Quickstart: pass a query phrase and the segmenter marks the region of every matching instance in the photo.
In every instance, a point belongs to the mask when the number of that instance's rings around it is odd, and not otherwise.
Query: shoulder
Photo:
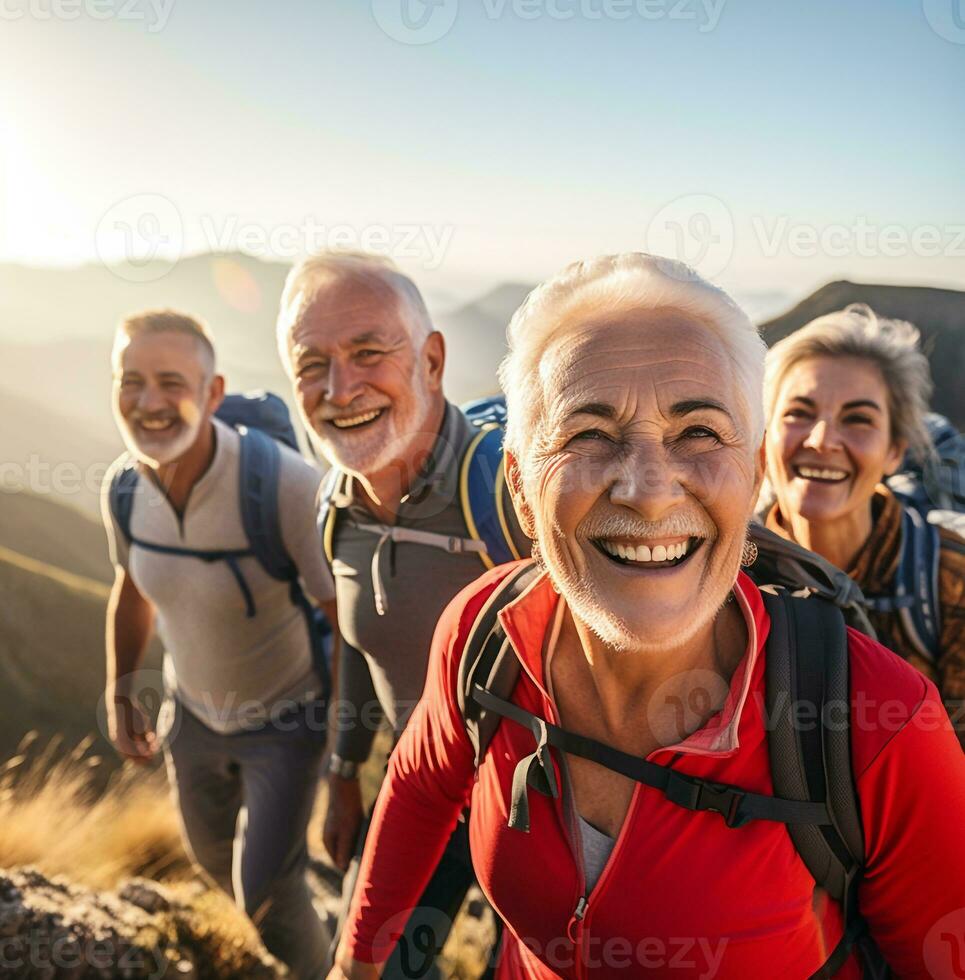
[[[120,472],[131,466],[132,458],[129,453],[125,452],[119,456],[108,466],[101,484],[100,497],[102,514],[108,515],[110,510],[110,492],[115,480]]]
[[[322,480],[322,475],[318,468],[300,454],[286,446],[279,444],[280,457],[279,472],[279,479],[282,486],[286,491],[311,498],[314,503],[319,486]]]
[[[460,655],[474,623],[488,600],[502,583],[512,574],[524,565],[526,561],[518,561],[497,566],[487,571],[460,591],[450,602],[440,617],[437,628],[437,636],[445,636],[453,652]]]
[[[912,723],[924,721],[938,726],[947,721],[947,715],[935,686],[916,669],[895,653],[860,632],[848,627],[848,640],[852,710],[852,734],[853,766],[856,777],[860,777],[898,734]]]

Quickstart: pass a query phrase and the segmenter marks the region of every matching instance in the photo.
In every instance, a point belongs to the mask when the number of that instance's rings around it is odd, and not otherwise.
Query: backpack
[[[945,417],[936,413],[928,413],[925,422],[936,454],[923,463],[907,454],[900,471],[884,482],[904,505],[899,561],[891,594],[866,597],[866,606],[874,611],[897,614],[906,637],[919,654],[934,664],[940,652],[941,625],[938,577],[941,546],[938,527],[945,527],[965,538],[965,439]],[[946,546],[965,552],[965,545],[946,542]]]
[[[504,507],[504,489],[505,477],[502,446],[506,415],[505,399],[501,396],[493,396],[471,402],[461,407],[461,411],[476,431],[460,462],[459,489],[462,511],[469,534],[467,539],[409,528],[373,523],[356,525],[360,529],[380,536],[380,542],[373,560],[373,583],[377,611],[381,616],[387,608],[387,600],[378,571],[379,550],[388,541],[414,543],[440,548],[454,554],[476,553],[486,569],[521,558],[513,540]],[[342,473],[332,466],[320,490],[318,524],[326,556],[331,564],[334,556],[333,543],[338,508],[333,505],[333,498]]]
[[[832,978],[855,948],[862,954],[866,979],[891,976],[858,911],[857,895],[864,864],[864,841],[857,794],[852,773],[849,724],[803,724],[796,706],[819,705],[818,718],[832,717],[833,705],[849,705],[849,663],[844,613],[832,599],[808,588],[794,595],[781,585],[760,586],[771,623],[766,656],[766,700],[770,765],[775,797],[752,793],[739,787],[696,778],[562,729],[512,703],[511,696],[522,669],[498,618],[498,612],[526,590],[539,573],[529,562],[502,581],[478,615],[467,638],[459,670],[457,700],[474,753],[477,770],[503,717],[532,731],[536,750],[516,764],[508,826],[529,833],[528,790],[555,797],[560,795],[549,750],[551,746],[595,762],[660,791],[674,804],[689,810],[718,812],[728,827],[736,830],[753,819],[785,823],[795,848],[818,885],[842,906],[844,921],[843,938],[814,978]]]
[[[254,557],[268,575],[277,580],[289,583],[291,601],[304,615],[309,632],[314,666],[323,686],[323,699],[327,701],[330,682],[329,665],[333,640],[331,627],[323,613],[307,598],[300,584],[298,569],[285,548],[279,524],[278,486],[281,455],[279,443],[298,452],[297,440],[287,407],[281,398],[269,392],[234,394],[225,397],[215,416],[238,431],[240,436],[239,486],[242,522],[248,545],[245,549],[203,550],[165,546],[135,538],[131,531],[131,517],[140,473],[131,459],[115,475],[109,489],[110,512],[128,544],[159,553],[195,558],[207,562],[224,561],[234,576],[245,602],[247,618],[257,615],[256,603],[239,564],[241,558]]]

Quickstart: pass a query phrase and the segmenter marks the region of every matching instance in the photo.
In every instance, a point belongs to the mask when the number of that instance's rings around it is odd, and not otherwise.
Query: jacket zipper
[[[574,954],[574,967],[576,978],[582,978],[586,976],[583,960],[581,946],[586,916],[589,910],[585,865],[582,844],[577,828],[575,800],[572,793],[565,756],[561,754],[558,767],[563,794],[563,805],[565,812],[563,823],[566,836],[577,867],[579,881],[578,898],[567,924],[566,931],[567,936],[573,944]],[[560,720],[551,701],[548,701],[550,713],[556,726],[560,726]]]

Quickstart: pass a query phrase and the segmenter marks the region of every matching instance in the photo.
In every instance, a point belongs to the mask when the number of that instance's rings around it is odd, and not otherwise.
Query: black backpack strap
[[[111,513],[126,541],[129,545],[132,539],[131,530],[131,519],[135,493],[139,479],[139,475],[135,463],[130,459],[124,466],[115,473],[109,489],[109,504]]]
[[[788,825],[788,831],[799,854],[814,879],[842,907],[844,919],[843,937],[815,978],[833,978],[857,945],[863,952],[866,977],[886,976],[884,961],[868,935],[857,905],[857,891],[864,865],[864,835],[851,761],[851,706],[847,633],[840,609],[817,597],[797,598],[783,590],[761,591],[771,622],[766,655],[766,696],[769,721],[769,748],[772,780],[776,794],[793,799],[826,803],[831,821],[820,825]]]
[[[539,572],[534,564],[528,563],[504,580],[493,592],[477,616],[466,641],[460,663],[457,702],[475,753],[475,765],[477,769],[501,719],[499,714],[487,711],[473,695],[474,687],[479,686],[505,701],[509,700],[520,672],[520,665],[514,651],[509,648],[508,640],[498,618],[499,612],[511,602],[520,596],[538,576]]]

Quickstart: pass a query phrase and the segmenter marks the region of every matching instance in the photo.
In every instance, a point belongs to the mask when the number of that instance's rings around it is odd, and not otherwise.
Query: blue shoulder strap
[[[867,597],[866,604],[873,610],[897,615],[905,635],[920,655],[931,661],[937,660],[941,630],[938,579],[940,552],[939,528],[927,522],[924,516],[913,506],[905,506],[903,510],[901,547],[892,596]]]
[[[521,558],[511,536],[504,507],[503,427],[494,421],[480,425],[463,458],[460,474],[460,493],[463,512],[471,538],[485,542],[487,551],[480,555],[487,568]]]
[[[940,636],[940,618],[938,576],[940,545],[938,529],[927,522],[920,512],[910,507],[904,509],[902,533],[903,537],[901,555],[896,576],[896,597],[912,596],[915,600],[912,604],[900,607],[898,613],[906,634],[922,655],[931,660],[937,659]]]
[[[285,548],[280,529],[278,500],[281,451],[276,441],[259,429],[241,427],[240,432],[240,463],[239,486],[242,524],[252,552],[267,573],[273,578],[286,581],[297,578],[297,569]]]
[[[132,541],[131,528],[131,518],[135,493],[139,478],[135,464],[131,461],[116,473],[109,489],[109,500],[110,510],[128,544]]]

